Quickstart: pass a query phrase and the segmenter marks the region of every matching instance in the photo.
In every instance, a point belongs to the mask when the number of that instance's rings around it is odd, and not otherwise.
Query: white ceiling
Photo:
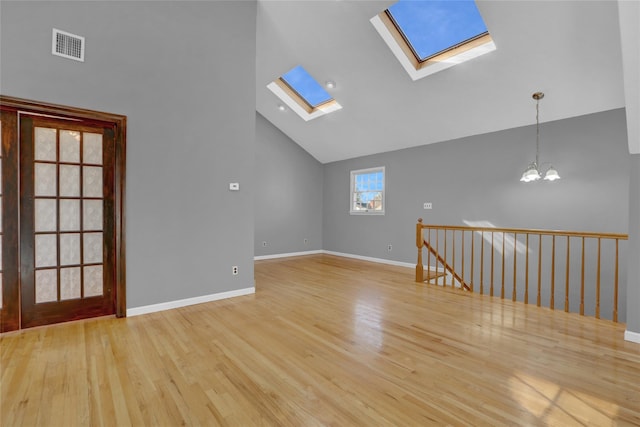
[[[535,123],[535,102],[530,95],[541,90],[546,95],[540,104],[540,121],[544,122],[624,107],[624,97],[617,1],[570,0],[564,1],[476,1],[481,13],[497,47],[496,51],[413,82],[368,20],[388,7],[394,1],[281,1],[259,0],[258,5],[257,28],[257,111],[322,163],[438,142]],[[329,91],[344,109],[307,122],[290,110],[281,113],[277,107],[282,102],[265,86],[296,65],[301,65],[320,82],[333,79],[338,87]]]

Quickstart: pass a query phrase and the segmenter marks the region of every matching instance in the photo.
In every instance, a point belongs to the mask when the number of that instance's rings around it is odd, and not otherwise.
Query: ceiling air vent
[[[53,30],[52,45],[52,54],[74,60],[84,62],[84,49],[85,41],[84,37],[79,36],[62,31],[54,28]]]

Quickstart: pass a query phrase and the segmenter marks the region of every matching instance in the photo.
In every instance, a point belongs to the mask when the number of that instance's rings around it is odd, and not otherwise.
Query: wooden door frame
[[[114,126],[115,136],[115,155],[114,174],[115,186],[114,190],[115,218],[115,290],[114,300],[116,317],[126,317],[126,268],[125,211],[126,141],[126,116],[41,102],[0,95],[0,110],[5,111],[13,111],[17,114],[21,112],[40,115],[60,117],[78,120],[88,123],[110,124]],[[15,144],[19,143],[15,132],[16,137]]]
[[[0,119],[2,123],[2,172],[3,176],[2,183],[3,188],[2,195],[2,214],[3,237],[2,242],[3,248],[2,254],[3,274],[2,281],[3,305],[0,311],[0,333],[20,329],[20,311],[21,305],[19,283],[19,224],[16,220],[18,216],[19,197],[18,186],[9,184],[19,181],[19,164],[18,151],[19,153],[17,114],[0,109]]]

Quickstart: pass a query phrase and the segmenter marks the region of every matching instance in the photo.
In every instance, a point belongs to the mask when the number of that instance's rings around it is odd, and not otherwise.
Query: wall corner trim
[[[255,294],[255,286],[246,288],[195,297],[161,303],[127,309],[127,317],[129,317],[151,313],[161,311],[203,303],[241,296]]]
[[[625,341],[628,341],[640,344],[640,333],[627,330],[626,330],[624,334],[624,337]]]

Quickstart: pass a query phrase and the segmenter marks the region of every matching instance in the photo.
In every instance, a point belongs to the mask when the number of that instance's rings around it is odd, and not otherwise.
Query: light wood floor
[[[640,425],[640,345],[623,341],[624,326],[449,289],[413,283],[413,270],[323,255],[255,262],[257,294],[125,319],[103,318],[10,333],[1,337],[1,426],[141,425],[317,426],[536,425]]]

